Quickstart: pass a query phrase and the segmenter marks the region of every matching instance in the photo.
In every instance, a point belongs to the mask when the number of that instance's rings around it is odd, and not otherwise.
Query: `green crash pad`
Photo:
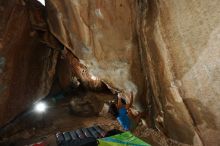
[[[110,137],[107,137],[99,139],[98,138],[99,144],[98,146],[150,146],[150,144],[148,144],[140,139],[131,134],[131,132],[123,132],[125,133],[118,134]]]

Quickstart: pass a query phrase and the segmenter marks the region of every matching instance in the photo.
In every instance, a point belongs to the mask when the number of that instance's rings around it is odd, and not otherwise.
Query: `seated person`
[[[120,124],[123,128],[123,129],[127,131],[128,130],[133,130],[137,125],[140,120],[141,116],[140,114],[136,115],[136,116],[132,113],[131,109],[130,109],[133,103],[133,92],[131,92],[130,100],[129,105],[126,101],[125,96],[124,98],[120,92],[118,95],[117,103],[111,103],[109,109],[109,113],[113,115],[113,117],[117,119]]]

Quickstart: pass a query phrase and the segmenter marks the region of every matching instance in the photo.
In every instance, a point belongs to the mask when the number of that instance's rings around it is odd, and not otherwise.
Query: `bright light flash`
[[[40,102],[36,104],[35,107],[35,111],[39,113],[42,113],[46,111],[47,107],[47,106],[44,102]]]
[[[91,79],[93,80],[97,80],[97,77],[93,75],[91,75]]]

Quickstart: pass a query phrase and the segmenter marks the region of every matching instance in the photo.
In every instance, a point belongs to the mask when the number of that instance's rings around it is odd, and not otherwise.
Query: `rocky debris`
[[[169,138],[162,133],[158,131],[157,131],[154,129],[147,128],[147,127],[142,125],[141,127],[141,125],[139,126],[134,130],[133,134],[149,143],[154,146],[189,146],[191,145],[181,143],[172,139]]]

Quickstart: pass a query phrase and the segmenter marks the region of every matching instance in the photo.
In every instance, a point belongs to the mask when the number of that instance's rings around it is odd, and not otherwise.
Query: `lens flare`
[[[44,103],[42,102],[40,102],[36,104],[35,107],[35,111],[39,113],[42,113],[46,111],[47,107],[48,106]]]

